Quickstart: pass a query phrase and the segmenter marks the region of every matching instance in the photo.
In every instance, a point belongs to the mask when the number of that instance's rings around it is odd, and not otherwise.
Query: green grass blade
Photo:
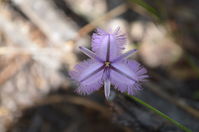
[[[131,98],[137,102],[141,104],[147,108],[151,110],[160,116],[166,119],[172,123],[185,132],[193,132],[191,130],[186,127],[175,120],[171,118],[165,114],[158,110],[152,106],[146,103],[140,99],[134,96],[128,95],[127,96]]]
[[[129,1],[134,3],[140,6],[150,13],[152,15],[159,19],[160,19],[160,15],[156,9],[152,7],[148,4],[142,0],[129,0]]]

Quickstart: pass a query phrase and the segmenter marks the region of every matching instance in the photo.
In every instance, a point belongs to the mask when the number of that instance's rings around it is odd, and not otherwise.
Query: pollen
[[[110,62],[105,62],[105,66],[108,67],[110,66]]]

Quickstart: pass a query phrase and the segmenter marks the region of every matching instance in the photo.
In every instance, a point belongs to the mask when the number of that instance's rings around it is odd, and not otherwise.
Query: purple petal
[[[138,62],[134,61],[130,61],[124,60],[126,61],[123,61],[115,63],[112,64],[113,68],[111,68],[110,75],[111,82],[115,87],[117,89],[122,92],[127,92],[127,93],[132,95],[136,93],[136,91],[140,90],[141,88],[140,84],[138,83],[149,77],[146,74],[147,71],[143,68],[142,68]]]
[[[124,59],[125,59],[130,56],[138,50],[135,49],[133,49],[129,51],[128,52],[121,55],[117,57],[113,60],[112,59],[112,63],[123,60]]]
[[[80,46],[81,47],[79,47],[81,52],[82,52],[86,55],[92,59],[95,59],[101,62],[103,61],[98,57],[97,57],[95,53],[88,49]]]
[[[96,33],[93,34],[92,39],[92,49],[96,54],[99,57],[103,60],[105,61],[109,60],[110,61],[117,57],[117,56],[121,54],[121,52],[124,48],[124,46],[126,39],[125,35],[121,35],[117,33],[119,32],[117,31],[111,34],[104,31],[100,29],[98,29]]]
[[[102,86],[103,82],[102,78],[103,72],[103,64],[99,62],[92,60],[87,60],[75,66],[74,70],[70,72],[70,76],[79,83],[80,86],[79,87],[77,90],[78,93],[83,94],[89,94],[97,90]]]

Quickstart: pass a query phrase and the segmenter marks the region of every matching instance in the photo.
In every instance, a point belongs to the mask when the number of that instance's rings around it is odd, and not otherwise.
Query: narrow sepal
[[[84,47],[80,46],[79,48],[81,52],[82,52],[90,58],[92,59],[96,59],[98,61],[102,62],[102,60],[97,56],[96,55],[94,52]]]
[[[107,100],[109,100],[110,92],[111,85],[110,80],[105,80],[104,83],[104,93]]]
[[[112,63],[123,60],[127,58],[137,51],[136,49],[133,49],[129,51],[123,54],[122,54],[114,59],[113,61],[112,59]]]

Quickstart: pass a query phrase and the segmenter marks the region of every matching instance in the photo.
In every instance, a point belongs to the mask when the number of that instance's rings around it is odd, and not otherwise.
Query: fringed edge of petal
[[[88,95],[95,91],[99,90],[102,86],[103,85],[103,81],[100,81],[96,83],[88,86],[84,85],[81,85],[81,82],[79,86],[75,91],[75,92],[81,95]],[[89,87],[91,88],[88,88]],[[94,87],[96,88],[93,88]]]
[[[115,89],[121,92],[121,93],[125,93],[126,92],[130,95],[135,95],[140,91],[143,89],[141,85],[138,83],[134,83],[133,85],[121,84],[116,81],[113,80],[111,81]]]
[[[137,76],[139,81],[146,81],[149,77],[148,73],[147,75],[148,71],[145,69],[147,68],[145,68],[138,62],[134,60],[124,60],[124,63],[128,63],[126,64],[134,71]]]

